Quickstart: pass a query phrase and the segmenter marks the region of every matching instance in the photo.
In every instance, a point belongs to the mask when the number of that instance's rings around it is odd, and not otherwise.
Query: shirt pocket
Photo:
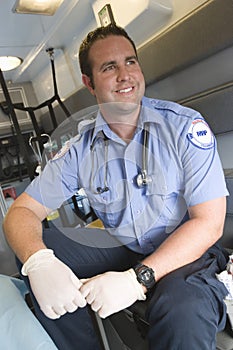
[[[159,214],[159,220],[160,224],[164,226],[164,233],[169,234],[181,223],[187,212],[187,206],[185,201],[182,195],[182,191],[177,190],[177,184],[174,184],[174,179],[167,179],[161,174],[153,174],[151,177],[151,182],[148,186],[146,193],[149,196],[151,204],[154,209],[155,213]]]
[[[147,185],[146,188],[146,195],[148,196],[152,195],[165,196],[167,195],[168,189],[164,175],[161,173],[155,173],[151,175],[149,175],[150,181]]]
[[[90,204],[93,208],[99,212],[101,212],[109,215],[113,213],[117,214],[123,210],[127,204],[127,196],[126,194],[127,190],[124,185],[123,183],[119,183],[116,187],[112,186],[111,187],[110,189],[101,193],[95,193],[92,191],[88,190],[87,194],[90,202]]]

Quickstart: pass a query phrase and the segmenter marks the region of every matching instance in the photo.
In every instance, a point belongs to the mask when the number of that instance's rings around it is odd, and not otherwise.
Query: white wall
[[[162,32],[168,28],[173,25],[178,21],[189,14],[194,10],[197,9],[205,3],[206,3],[210,0],[174,0],[172,1],[173,11],[171,15],[171,16],[163,27],[155,33],[142,43],[139,47],[143,45],[147,42],[161,34]]]
[[[146,95],[150,97],[168,100],[179,101],[186,98],[221,85],[233,81],[233,47],[230,47],[182,71],[149,86],[146,91]],[[233,132],[219,135],[215,138],[217,138],[218,149],[224,170],[225,169],[233,168],[233,157],[232,153],[233,147]],[[218,123],[222,123],[220,119]],[[233,110],[232,112],[232,119],[233,117]]]
[[[177,101],[196,94],[231,81],[233,80],[233,46],[217,53],[208,58],[164,79],[149,86],[146,91],[148,96],[153,97]]]

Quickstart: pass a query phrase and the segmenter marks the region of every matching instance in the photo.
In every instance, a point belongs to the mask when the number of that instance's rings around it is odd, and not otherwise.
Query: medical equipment
[[[108,156],[108,150],[109,140],[103,132],[104,131],[100,131],[96,137],[92,145],[91,146],[92,164],[92,168],[91,181],[90,179],[92,189],[94,194],[101,194],[109,191],[109,188],[107,184]],[[99,186],[95,190],[93,187],[94,179],[93,181],[94,173],[93,175],[94,163],[94,158],[95,142],[97,138],[101,138],[104,142],[104,177],[104,183],[103,187]],[[148,185],[148,184],[152,182],[151,175],[150,177],[147,173],[148,165],[148,154],[149,132],[149,127],[148,123],[145,123],[143,139],[142,162],[142,167],[141,172],[137,175],[136,180],[137,185],[140,189],[141,188]]]
[[[92,191],[96,194],[101,194],[105,192],[109,191],[109,187],[107,185],[107,170],[108,152],[108,148],[109,140],[101,130],[98,134],[98,135],[104,142],[104,154],[105,152],[104,159],[104,168],[105,166],[104,173],[104,185],[103,187],[99,186],[96,188],[96,192],[95,190]],[[95,142],[97,138],[97,136],[91,146],[92,164],[92,169],[93,171],[94,165],[94,158],[93,154],[94,150]],[[91,188],[93,188],[93,176],[94,176],[93,172],[92,170],[91,178]]]
[[[36,174],[40,174],[41,173],[42,161],[42,156],[38,146],[37,147],[33,146],[34,142],[38,142],[41,138],[46,138],[49,140],[45,143],[44,141],[43,146],[45,150],[48,149],[50,150],[49,155],[45,152],[45,157],[46,161],[47,161],[53,157],[52,152],[52,146],[53,144],[51,138],[48,134],[41,134],[40,137],[36,137],[34,136],[30,137],[29,142],[29,144],[35,156],[38,163],[38,164],[35,171]]]
[[[142,154],[142,166],[141,173],[139,173],[136,180],[137,182],[138,187],[141,187],[139,188],[146,186],[150,183],[152,182],[151,175],[150,177],[147,173],[148,165],[148,149],[149,135],[148,124],[146,123],[145,122],[144,133],[143,147]]]

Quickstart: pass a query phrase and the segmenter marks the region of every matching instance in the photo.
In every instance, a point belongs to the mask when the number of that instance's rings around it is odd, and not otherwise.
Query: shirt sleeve
[[[184,169],[184,177],[185,186],[184,197],[188,206],[192,206],[206,201],[225,196],[229,194],[227,190],[222,166],[217,149],[217,142],[208,125],[203,119],[194,119],[189,127],[188,132],[186,135],[185,142],[187,146],[182,158],[182,162]]]
[[[77,156],[75,151],[72,147],[64,154],[61,153],[61,156],[56,157],[48,162],[45,167],[41,174],[32,181],[30,185],[26,188],[25,192],[42,204],[48,208],[52,209],[56,209],[60,207],[64,201],[72,197],[78,189],[78,185]]]

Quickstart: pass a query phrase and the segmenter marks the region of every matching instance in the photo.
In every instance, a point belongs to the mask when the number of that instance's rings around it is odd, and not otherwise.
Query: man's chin
[[[109,116],[109,113],[114,114],[119,114],[126,113],[126,114],[134,112],[140,107],[140,104],[128,101],[121,101],[117,102],[113,102],[101,104],[100,108],[103,113],[107,113]]]

